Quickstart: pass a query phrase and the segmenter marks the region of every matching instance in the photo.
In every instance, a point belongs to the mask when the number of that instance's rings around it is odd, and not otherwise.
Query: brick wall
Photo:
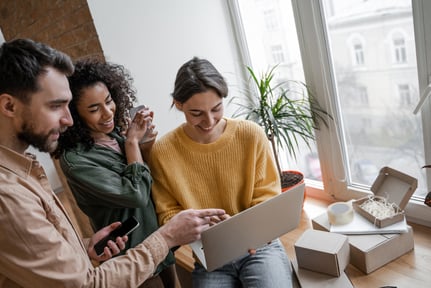
[[[45,43],[71,56],[74,60],[85,57],[92,56],[104,59],[103,53],[88,5],[86,0],[0,0],[0,26],[5,40],[7,41],[18,38],[30,38],[36,41]],[[78,207],[74,199],[59,165],[55,165],[64,188],[65,189],[57,194],[63,203],[71,219],[81,236],[86,237],[90,237],[93,233],[91,226],[87,217]]]
[[[90,56],[95,56],[104,59],[103,53],[88,5],[87,0],[0,0],[0,27],[6,41],[18,38],[30,38],[34,40],[48,44],[53,47],[66,53],[74,59]]]

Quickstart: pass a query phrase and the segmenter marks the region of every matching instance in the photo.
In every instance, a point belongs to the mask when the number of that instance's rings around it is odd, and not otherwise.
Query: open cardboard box
[[[388,226],[403,220],[405,216],[404,208],[405,208],[410,198],[416,189],[417,187],[417,179],[389,167],[383,167],[380,171],[378,176],[371,187],[371,190],[377,199],[386,199],[388,203],[393,203],[396,208],[396,213],[394,216],[381,219],[377,218],[359,206],[369,199],[369,197],[364,197],[357,200],[352,203],[353,208],[361,215],[378,227],[381,228]]]

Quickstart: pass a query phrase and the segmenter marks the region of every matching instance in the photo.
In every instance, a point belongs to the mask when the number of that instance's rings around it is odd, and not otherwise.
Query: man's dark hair
[[[18,39],[3,43],[0,47],[0,94],[9,94],[19,99],[26,104],[30,101],[29,95],[38,91],[38,77],[47,72],[46,67],[52,67],[68,76],[72,74],[74,68],[73,63],[69,56],[42,43],[39,43],[29,39]]]

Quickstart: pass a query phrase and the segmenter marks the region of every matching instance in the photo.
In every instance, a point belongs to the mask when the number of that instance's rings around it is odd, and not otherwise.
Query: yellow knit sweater
[[[192,208],[196,209],[205,208],[224,208],[227,214],[233,215],[280,193],[280,179],[273,158],[269,143],[261,127],[250,121],[225,118],[227,122],[225,130],[218,140],[208,144],[201,144],[193,141],[186,135],[181,126],[168,133],[154,144],[151,154],[151,168],[153,179],[153,196],[160,223],[165,224],[169,219],[182,210]]]

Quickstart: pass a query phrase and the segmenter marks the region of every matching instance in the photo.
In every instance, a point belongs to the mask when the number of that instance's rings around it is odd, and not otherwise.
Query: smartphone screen
[[[114,230],[110,232],[110,234],[95,244],[94,248],[98,256],[102,255],[106,246],[108,241],[111,240],[115,242],[115,238],[128,235],[139,226],[139,223],[134,216],[132,216],[126,220],[118,227]]]

